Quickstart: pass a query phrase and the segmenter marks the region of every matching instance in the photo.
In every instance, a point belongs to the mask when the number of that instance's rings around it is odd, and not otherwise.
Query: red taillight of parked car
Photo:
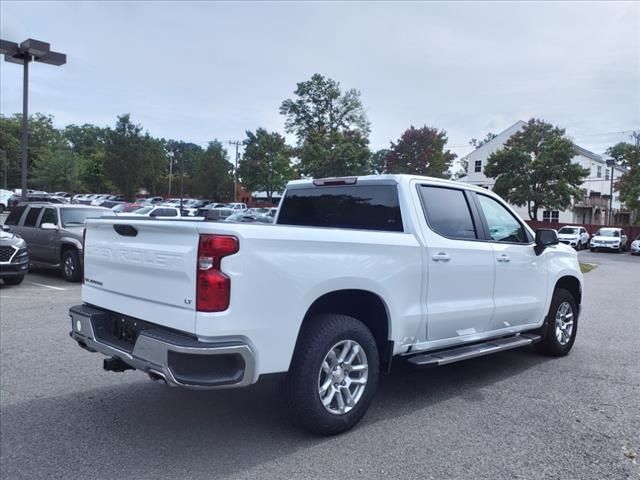
[[[220,312],[229,308],[231,281],[221,270],[221,259],[239,252],[239,242],[236,237],[225,235],[200,235],[199,240],[197,267],[196,310],[203,312]]]

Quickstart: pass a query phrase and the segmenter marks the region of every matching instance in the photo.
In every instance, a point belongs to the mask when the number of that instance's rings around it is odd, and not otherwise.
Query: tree
[[[388,173],[404,173],[431,176],[441,178],[450,178],[449,170],[456,155],[449,150],[445,150],[448,139],[444,130],[439,131],[435,128],[425,126],[418,129],[411,125],[402,135],[396,144],[392,142],[390,150],[386,157],[386,165]]]
[[[267,194],[267,198],[271,203],[273,192],[282,191],[288,180],[294,178],[294,172],[291,166],[291,148],[287,146],[284,136],[274,132],[270,133],[265,128],[258,128],[255,133],[247,131],[247,138],[244,142],[245,150],[238,166],[238,174],[244,186],[251,191],[263,191]]]
[[[563,210],[570,206],[573,197],[582,195],[581,184],[589,172],[571,161],[576,154],[574,145],[565,135],[565,130],[537,119],[531,119],[522,130],[512,135],[502,148],[489,156],[485,170],[486,175],[495,179],[494,191],[510,203],[520,206],[526,205],[530,219],[537,220],[537,213],[540,208],[551,210]]]
[[[488,132],[484,139],[480,140],[473,138],[469,141],[469,144],[476,148],[476,149],[479,148],[493,139],[497,137],[497,134],[495,134],[491,132]]]
[[[617,182],[616,188],[619,192],[620,199],[628,209],[635,211],[635,215],[636,223],[640,223],[640,131],[635,131],[631,136],[635,142],[634,144],[628,143],[624,144],[624,148],[620,149],[625,153],[621,156],[622,164],[628,167],[628,169]],[[616,158],[612,150],[621,145],[621,142],[608,150],[609,155]]]
[[[234,183],[233,178],[233,165],[229,162],[227,152],[220,141],[216,140],[210,142],[205,152],[197,159],[194,167],[193,188],[194,194],[212,199],[218,201],[226,201],[232,199]]]
[[[636,152],[636,145],[626,142],[620,142],[606,150],[606,154],[613,158],[618,166],[624,167],[628,167],[630,164],[630,158],[634,156]],[[632,139],[639,133],[635,131],[632,135]]]
[[[387,173],[386,164],[386,157],[390,151],[389,149],[380,149],[373,153],[371,157],[370,162],[371,173],[376,174],[382,174]]]
[[[149,181],[153,182],[152,175],[156,175],[155,167],[163,158],[156,158],[160,155],[164,155],[162,149],[155,148],[153,141],[148,134],[142,134],[142,126],[132,123],[129,114],[125,114],[118,117],[115,129],[107,129],[105,147],[105,171],[109,180],[128,198],[133,198],[138,188],[145,186],[151,188],[155,185],[144,185]],[[147,171],[151,167],[155,168],[153,172]]]
[[[40,153],[33,167],[33,172],[31,182],[32,185],[50,191],[62,191],[73,192],[78,190],[78,169],[76,160],[70,148],[62,144],[54,150],[46,150]]]
[[[315,73],[310,80],[298,83],[295,92],[296,98],[284,100],[280,108],[280,113],[286,117],[285,124],[286,131],[296,135],[297,141],[296,155],[299,160],[298,168],[301,174],[316,177],[365,174],[368,169],[368,162],[370,155],[368,144],[369,125],[358,90],[352,89],[342,93],[339,82]]]

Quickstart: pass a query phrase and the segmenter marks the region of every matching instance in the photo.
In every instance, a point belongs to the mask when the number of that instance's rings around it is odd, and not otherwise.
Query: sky
[[[640,129],[640,2],[452,2],[448,3],[390,2],[115,2],[1,1],[0,28],[2,39],[20,42],[29,37],[51,43],[52,50],[67,53],[67,64],[59,68],[35,63],[30,71],[30,111],[53,114],[56,126],[88,123],[114,126],[117,115],[128,113],[152,135],[204,144],[216,138],[224,142],[245,139],[245,131],[263,127],[284,134],[284,119],[278,112],[282,100],[292,97],[297,83],[319,73],[339,81],[342,88],[359,90],[371,124],[371,149],[386,148],[410,126],[430,126],[447,131],[450,148],[460,156],[472,151],[468,140],[504,130],[517,121],[537,117],[564,128],[577,144],[599,154],[618,141],[629,141],[630,131]],[[5,116],[22,111],[22,69],[17,65],[1,61],[0,66],[0,110]]]

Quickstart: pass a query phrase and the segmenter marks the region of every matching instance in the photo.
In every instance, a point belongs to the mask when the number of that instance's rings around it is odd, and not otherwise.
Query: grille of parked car
[[[12,246],[0,246],[0,262],[9,262],[16,251]]]

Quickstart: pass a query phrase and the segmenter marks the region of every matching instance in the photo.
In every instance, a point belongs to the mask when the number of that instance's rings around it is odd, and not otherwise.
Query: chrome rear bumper
[[[156,378],[161,377],[168,385],[194,389],[211,389],[244,387],[255,382],[255,356],[250,346],[240,340],[226,339],[214,342],[201,342],[189,336],[158,327],[142,330],[137,336],[135,343],[130,351],[96,335],[97,326],[111,313],[88,305],[77,305],[70,308],[69,313],[72,325],[70,336],[82,347],[90,351],[99,352],[109,357],[116,357],[132,367],[145,372]]]

